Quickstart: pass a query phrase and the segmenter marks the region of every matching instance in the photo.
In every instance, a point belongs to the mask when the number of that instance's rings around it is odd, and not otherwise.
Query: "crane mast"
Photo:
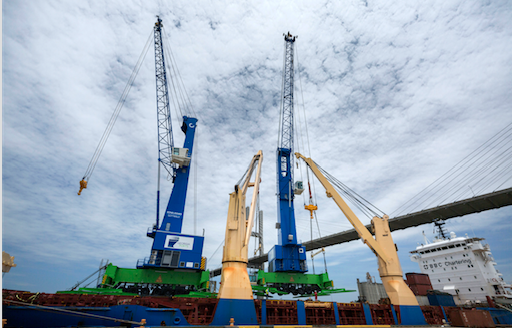
[[[183,148],[174,147],[169,100],[169,96],[162,36],[162,20],[158,17],[154,27],[155,64],[157,110],[158,139],[159,153],[158,163],[159,161],[157,196],[157,215],[156,224],[148,231],[147,235],[154,239],[150,258],[137,265],[138,268],[158,267],[196,269],[204,270],[206,260],[202,258],[202,252],[204,237],[181,234],[190,169],[190,164],[197,119],[184,116],[181,131],[186,134]],[[172,178],[174,185],[161,225],[159,225],[160,185],[160,169],[162,165]]]
[[[159,163],[157,197],[156,226],[157,228],[159,225],[160,187],[160,169],[162,165],[171,176],[175,179],[175,164],[172,163],[172,149],[174,145],[169,102],[169,96],[163,45],[162,35],[161,31],[162,27],[162,21],[157,15],[157,21],[154,27],[154,41],[155,63],[156,89],[157,115],[158,141],[158,159]]]
[[[294,109],[294,45],[296,38],[289,33],[284,35],[285,46],[285,50],[283,76],[280,133],[278,137],[277,160],[277,191],[278,213],[278,245],[275,245],[269,252],[269,272],[306,272],[307,268],[305,247],[297,242],[294,206],[293,200],[294,198],[293,161]]]
[[[288,32],[284,37],[285,47],[279,128],[277,152],[276,156],[278,221],[276,225],[278,232],[278,244],[273,246],[268,253],[268,273],[261,269],[258,271],[257,286],[252,286],[259,296],[263,293],[273,293],[284,295],[291,293],[295,295],[310,296],[314,294],[321,295],[328,295],[333,293],[352,292],[341,288],[335,289],[333,282],[329,277],[326,271],[320,274],[307,274],[306,247],[299,243],[297,239],[294,205],[294,198],[296,194],[300,194],[304,191],[302,181],[294,181],[293,175],[294,159],[293,153],[294,142],[294,47],[297,36],[293,36]],[[311,212],[317,208],[311,204],[304,207]]]

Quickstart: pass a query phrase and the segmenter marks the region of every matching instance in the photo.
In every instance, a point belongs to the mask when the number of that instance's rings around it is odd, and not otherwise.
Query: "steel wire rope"
[[[217,248],[209,258],[212,259],[213,257],[224,243],[225,241],[225,239],[223,239]],[[222,262],[222,259],[221,260]]]
[[[407,209],[411,208],[414,204],[420,202],[422,198],[427,197],[427,200],[422,201],[424,202],[428,200],[428,196],[427,192],[430,188],[430,191],[434,189],[438,186],[442,184],[445,180],[440,180],[447,175],[449,176],[451,171],[456,170],[450,174],[453,174],[462,168],[462,166],[457,166],[469,158],[470,158],[472,154],[476,152],[483,147],[495,137],[505,130],[509,126],[507,126],[495,135],[485,143],[479,147],[474,151],[465,157],[460,161],[451,169],[437,179],[432,183],[410,199],[394,211],[393,210],[393,214],[403,208],[402,212],[398,213],[403,213]],[[416,199],[414,198],[419,197]]]
[[[257,165],[257,161],[253,162],[255,163],[250,163],[240,179],[236,184],[236,186],[240,186],[240,184],[246,177],[250,169],[255,167]],[[260,160],[259,158],[258,161]],[[249,178],[250,180],[250,177]]]
[[[256,203],[255,216],[253,227],[251,232],[251,236],[258,237],[255,235],[253,235],[253,231],[255,234],[257,233],[256,231],[258,227],[259,221],[259,195],[258,195]],[[254,242],[254,247],[253,256],[256,255],[257,249],[257,244],[258,243]]]
[[[301,144],[300,144],[302,141],[302,148],[304,148],[303,136],[302,129],[302,125],[300,121],[300,113],[301,112],[297,111],[297,115],[299,119],[299,128],[294,130],[297,131],[301,131],[300,133],[300,137],[299,139],[299,135],[296,131],[297,137],[300,141],[297,145],[297,151],[302,154],[301,148]],[[304,180],[303,170],[304,170],[302,162],[299,160],[296,161],[299,171],[301,177],[301,181],[305,181]],[[303,205],[306,206],[306,193],[302,192]],[[310,225],[311,239],[312,241],[312,222]],[[307,168],[306,167],[307,180],[309,183],[309,177]],[[289,155],[293,157],[295,156],[293,153]]]
[[[167,41],[163,43],[163,51],[167,54],[168,60],[165,62],[169,73],[167,81],[169,87],[169,80],[172,87],[171,98],[174,109],[177,117],[176,119],[181,126],[183,123],[183,112],[187,113],[187,106],[183,94],[184,85],[181,85],[179,80],[177,78],[179,75],[179,70],[176,63],[169,45],[170,43],[166,35],[165,30],[162,37]],[[168,174],[167,179],[169,181],[174,177],[170,174]]]
[[[300,69],[297,70],[297,71],[299,79],[300,91],[302,102],[304,120],[308,150],[308,156],[311,157],[311,152],[310,141],[309,137],[307,121],[305,105],[304,98],[303,94],[302,81],[300,73]],[[313,200],[316,205],[317,203],[315,181],[316,180],[312,179],[313,191]],[[299,58],[298,49],[296,46],[295,51],[296,49],[297,61],[297,65],[299,68],[300,63]],[[308,182],[309,180],[309,173],[308,175]]]
[[[494,192],[499,189],[502,185],[506,183],[511,179],[512,179],[512,175],[508,178],[493,191]],[[511,167],[510,163],[508,167],[507,168],[507,169]]]
[[[297,151],[300,153],[304,152],[300,149],[304,149],[304,134],[302,131],[302,124],[300,114],[300,106],[297,98],[294,97],[294,100],[297,105],[297,111],[296,109],[298,120],[298,128],[296,129],[295,130],[297,138],[299,141],[297,144]],[[301,161],[297,160],[298,165],[300,169],[299,170],[301,176],[301,180],[304,181],[303,176],[303,167]],[[306,205],[306,195],[302,192],[303,204]],[[297,73],[299,70],[299,63],[297,59]],[[294,157],[295,155],[291,152],[290,156]],[[294,83],[294,88],[297,89],[295,85]],[[294,48],[296,52],[296,47],[294,47]],[[294,105],[294,109],[295,111],[295,107]],[[301,89],[299,92],[300,93]]]
[[[322,237],[321,233],[317,216],[316,212],[314,212],[314,216],[318,231],[319,237],[319,238],[323,238]],[[328,272],[327,268],[326,259],[325,251],[323,248],[322,251],[324,262],[324,266],[326,274]],[[314,261],[312,256],[311,260],[313,265],[313,271],[314,269]],[[311,221],[313,221],[312,219]]]
[[[445,200],[454,194],[452,193],[453,189],[457,188],[461,189],[467,187],[467,180],[475,170],[480,171],[482,170],[477,168],[482,164],[478,162],[485,156],[492,152],[497,145],[487,148],[485,152],[481,153],[477,156],[473,157],[469,162],[461,166],[461,168],[466,166],[463,170],[446,182],[446,185],[441,188],[448,188],[443,192],[441,194],[437,193],[430,197],[436,197],[428,204],[423,208],[427,207],[442,204],[442,200],[440,204],[438,201],[448,193],[452,192]],[[491,158],[491,162],[493,159],[489,156],[483,160],[484,164],[487,159]],[[459,177],[462,181],[460,183],[456,181]],[[501,140],[498,145],[502,143],[502,142],[506,140]],[[476,167],[471,167],[474,165]],[[463,174],[466,172],[465,176]]]
[[[96,148],[92,158],[91,159],[85,173],[84,172],[83,180],[89,180],[93,172],[106,143],[109,137],[114,125],[125,102],[127,96],[140,69],[148,51],[153,32],[152,30],[134,68],[129,79],[117,104],[112,115],[102,136],[99,143]]]
[[[327,172],[322,168],[315,162],[315,164],[322,173],[327,179],[327,180],[333,184],[333,186],[346,195],[348,199],[366,215],[370,219],[375,216],[381,217],[381,214],[384,215],[384,212],[353,190]]]
[[[205,123],[202,127],[206,127],[211,134],[213,134],[213,132],[210,127],[210,126],[206,124],[206,120],[204,119],[202,115],[195,111],[194,106],[193,106],[187,91],[184,84],[181,76],[181,72],[177,68],[177,74],[180,80],[183,87],[184,92],[189,105],[190,111],[193,115],[193,117],[197,118],[201,121]],[[171,47],[167,45],[171,44],[168,40],[164,45],[169,49],[167,49],[168,53],[170,53],[169,57],[170,57],[176,67],[178,67],[174,54]],[[168,39],[167,34],[166,30],[165,32],[165,28],[162,24],[162,28],[164,29],[164,37],[167,41]]]
[[[482,170],[482,168],[473,168],[469,165],[463,169],[464,165],[459,168],[463,170],[458,173],[458,174],[454,176],[441,187],[436,193],[432,193],[423,204],[422,209],[441,204],[456,192],[462,190],[462,188],[466,188],[467,184],[463,182],[457,180],[458,178],[462,179],[461,175],[465,174],[466,177],[474,174],[474,170],[477,169],[477,172]],[[445,200],[441,201],[440,199],[446,195],[451,192]],[[453,193],[452,190],[458,188]],[[425,202],[430,201],[427,203]]]
[[[198,234],[197,233],[197,189],[198,191],[197,186],[198,175],[197,171],[198,165],[198,153],[199,147],[197,146],[201,143],[197,142],[199,139],[199,134],[197,129],[196,128],[195,135],[195,139],[194,156],[195,160],[193,161],[194,167],[194,235]]]
[[[503,169],[498,171],[499,174],[495,174],[495,176],[491,179],[478,190],[477,193],[478,194],[482,192],[493,183],[498,179],[500,178],[502,172],[507,170],[510,166],[510,164],[507,166],[501,168]],[[495,171],[499,169],[501,165],[508,161],[512,158],[512,153],[510,153],[503,159],[502,159],[500,163],[497,163],[494,169],[475,183],[477,184],[481,181],[485,179]],[[507,151],[511,151],[512,147],[508,147]]]
[[[297,144],[297,150],[300,154],[301,153],[303,152],[300,150],[304,148],[304,143],[303,139],[302,126],[300,115],[300,110],[297,110],[298,124],[298,128],[294,129],[296,136],[296,137],[299,141]],[[303,167],[301,161],[297,160],[296,162],[298,166],[300,175],[301,176],[301,180],[304,181],[303,176]],[[306,195],[302,192],[303,204],[306,205]],[[299,108],[298,101],[294,96],[294,102],[297,104],[297,108]],[[289,155],[293,158],[295,156],[292,151],[292,153]],[[302,148],[301,147],[301,142],[302,144]],[[295,111],[295,107],[294,105],[294,109]],[[294,86],[295,88],[295,83]]]
[[[310,141],[309,137],[307,121],[305,105],[303,93],[302,81],[300,73],[300,63],[298,51],[298,47],[295,47],[295,52],[297,59],[297,71],[299,83],[300,94],[302,102],[302,113],[304,117],[304,128],[306,136],[307,144],[307,156],[311,157]],[[308,184],[308,191],[310,195],[310,200],[314,203],[312,204],[317,204],[315,184],[314,179],[310,179],[309,170],[306,165],[306,173]],[[316,212],[313,212],[317,227],[319,236],[321,236],[321,231],[320,229]],[[311,240],[313,240],[313,226],[312,220],[310,220]],[[301,136],[302,146],[304,150],[305,150],[303,134]],[[300,119],[300,105],[298,108],[298,115]],[[304,205],[306,205],[305,196],[304,197]],[[325,251],[324,253],[324,261],[325,259]],[[313,191],[311,192],[311,188]]]
[[[502,148],[506,145],[504,145],[494,151],[493,151],[496,147],[507,139],[498,140],[504,136],[500,136],[494,143],[494,144],[487,148],[486,152],[481,152],[480,156],[476,156],[466,164],[466,168],[450,181],[447,182],[446,185],[442,187],[446,189],[437,199],[430,203],[431,205],[436,203],[441,204],[445,202],[452,196],[456,193],[462,191],[463,194],[468,192],[466,188],[469,183],[469,179],[473,180],[484,174],[487,170],[497,159],[496,157],[491,157]],[[438,199],[448,193],[457,188],[458,186],[458,190],[453,191],[451,194],[439,203]],[[459,178],[459,181],[452,183],[450,183],[458,178]],[[466,172],[464,176],[460,176],[465,172]],[[490,158],[490,162],[488,161]],[[484,158],[482,157],[487,156]]]
[[[180,104],[180,100],[179,95],[176,89],[172,67],[168,67],[170,59],[166,64],[167,64],[167,68],[171,70],[170,71],[168,75],[167,83],[169,86],[169,79],[170,81],[170,86],[172,86],[173,93],[174,97],[171,97],[173,105],[174,108],[176,113],[177,119],[180,124],[182,123],[183,117],[182,107]],[[165,52],[165,47],[164,50]]]
[[[496,157],[489,163],[480,168],[471,178],[472,181],[479,179],[479,180],[473,183],[473,187],[478,187],[476,194],[469,184],[468,186],[474,194],[473,196],[479,195],[481,193],[498,179],[501,177],[499,175],[493,176],[493,172],[499,169],[500,166],[511,158],[511,153],[507,156],[501,156],[503,155],[512,148],[511,146],[509,148]],[[469,192],[461,187],[458,191],[458,196],[454,197],[454,201],[460,200],[461,196],[462,197]],[[483,185],[479,183],[486,179],[487,182],[483,182]],[[490,172],[489,171],[490,167],[495,167]],[[442,201],[445,202],[445,200]]]
[[[185,115],[189,115],[188,112],[189,112],[187,102],[183,90],[185,89],[184,85],[182,81],[177,79],[182,77],[179,72],[178,66],[173,55],[172,51],[169,46],[170,42],[167,41],[164,47],[164,51],[166,52],[169,59],[166,63],[171,74],[170,75],[171,84],[173,88],[175,97],[173,99],[173,106],[175,103],[175,110],[178,117],[178,121],[182,125],[183,116],[183,112],[185,112]],[[178,116],[176,108],[179,109],[180,115]],[[164,38],[168,39],[164,33]]]
[[[474,163],[468,164],[468,167],[475,164],[475,166],[471,171],[467,173],[465,177],[466,181],[461,178],[461,183],[462,187],[459,188],[459,191],[467,185],[469,179],[474,180],[476,179],[487,171],[489,167],[493,166],[494,164],[499,158],[503,153],[503,152],[496,158],[495,154],[507,145],[506,144],[497,149],[497,145],[489,148],[488,154],[487,158],[486,158],[479,163],[478,162],[481,158],[477,158]],[[450,188],[447,192],[452,190],[452,189],[456,188],[456,185]],[[498,145],[502,143],[502,142],[507,140],[501,140]],[[496,149],[493,151],[491,150]]]
[[[302,147],[307,156],[311,157],[311,147],[309,141],[309,137],[307,120],[306,115],[306,108],[304,100],[304,91],[302,87],[302,79],[300,73],[300,68],[299,53],[297,45],[295,48],[295,54],[297,58],[297,73],[299,80],[299,92],[301,97],[302,103],[302,114],[304,117],[304,127],[308,149],[304,145],[304,134],[301,134]],[[314,204],[318,204],[316,198],[315,181],[314,179],[310,179],[308,166],[306,164],[306,177],[308,182],[308,186],[309,198],[308,203],[311,202]],[[318,219],[316,211],[312,211],[313,215],[315,219],[318,232],[318,235],[321,236],[320,226],[318,223]],[[313,220],[311,217],[309,227],[310,225],[310,230],[311,240],[313,240]],[[298,115],[300,121],[300,105],[298,105]],[[304,206],[306,206],[306,201],[304,195]],[[325,251],[324,253],[324,259],[325,257]],[[310,186],[313,185],[313,188]],[[313,258],[310,259],[313,261]],[[298,104],[298,98],[297,101]],[[310,190],[313,189],[313,191]]]
[[[318,168],[326,178],[333,186],[337,191],[344,195],[349,200],[362,212],[367,216],[369,216],[369,211],[365,207],[362,201],[357,199],[350,191],[347,187],[327,172],[324,170],[315,162]]]
[[[487,188],[492,189],[491,186],[492,185],[496,183],[498,183],[497,180],[502,178],[502,174],[509,173],[510,173],[510,169],[511,165],[510,162],[508,165],[501,167],[501,170],[499,170],[495,173],[494,177],[490,178],[488,183],[481,187],[476,193],[477,194],[483,194],[484,192]],[[511,178],[509,175],[509,178],[505,179],[505,181],[498,186],[500,186],[507,182]],[[494,192],[499,189],[495,188],[490,192]]]
[[[183,90],[185,95],[185,99],[188,100],[188,105],[192,114],[195,116],[193,117],[198,117],[196,112],[195,111],[189,96],[187,92],[186,88],[184,88],[185,83],[184,85],[181,75],[181,74],[179,70],[177,70],[178,76],[181,82],[181,85],[183,85]],[[171,49],[169,45],[169,50],[172,59],[177,67],[175,57],[172,51],[172,47]],[[170,44],[169,42],[166,44]],[[165,37],[167,38],[166,34]]]
[[[320,169],[321,171],[328,180],[338,191],[342,193],[357,207],[367,216],[370,218],[372,217],[371,214],[374,216],[378,215],[376,212],[369,208],[365,203],[365,200],[354,192],[347,186],[341,182],[324,170]]]
[[[484,147],[489,143],[496,137],[512,125],[512,123],[510,123],[476,149],[462,159],[457,163],[449,170],[440,177],[430,184],[407,201],[392,212],[390,214],[397,213],[397,216],[402,213],[403,213],[422,198],[425,196],[427,190],[435,188],[436,184],[440,184],[445,176],[449,175],[451,171],[453,171],[457,166],[465,161],[469,158],[476,152],[477,152]]]
[[[175,75],[171,75],[171,78],[173,85],[177,89],[176,94],[177,102],[185,114],[185,115],[189,116],[192,114],[192,110],[190,107],[190,102],[187,103],[187,97],[185,96],[186,92],[185,87],[181,78],[181,76],[174,57],[168,47],[167,49],[168,57],[170,58],[170,62],[171,67],[170,68]],[[180,113],[182,113],[181,111],[180,109]],[[181,105],[180,103],[181,100]]]
[[[511,173],[510,168],[512,164],[510,161],[508,164],[504,166],[501,172],[497,172],[495,177],[494,180],[495,181],[501,177],[502,173],[505,173],[504,176],[506,179],[497,187],[492,191],[495,191],[499,189],[497,188],[499,188],[509,180],[512,178],[512,174]],[[507,158],[507,160],[510,159],[510,154]],[[509,176],[508,177],[508,178],[505,177]]]
[[[498,163],[489,163],[489,167],[492,164],[492,165],[496,165],[495,169],[496,169],[510,159],[511,155],[510,154],[510,150],[512,149],[512,145],[505,150],[500,153],[494,160],[493,162],[495,162],[499,161]],[[486,177],[493,172],[489,172],[486,176],[480,179],[475,185],[479,183],[482,179]],[[485,189],[488,185],[489,187],[489,182],[484,187],[479,190]],[[495,177],[492,181],[493,181],[497,180],[496,179]],[[499,178],[499,176],[496,177]],[[478,193],[482,191],[477,192]],[[509,153],[508,155],[506,154]]]
[[[33,308],[34,310],[51,313],[52,311],[56,312],[60,312],[64,313],[69,316],[88,317],[93,318],[97,320],[108,320],[124,324],[128,324],[131,326],[132,324],[139,325],[143,325],[143,322],[132,321],[123,319],[114,318],[106,316],[103,316],[95,314],[87,313],[64,309],[53,306],[46,306],[34,304],[29,304],[22,302],[11,300],[3,299],[3,302],[7,302],[15,304],[20,305],[27,308]]]
[[[182,91],[183,86],[178,79],[179,75],[179,71],[178,66],[176,62],[170,47],[170,43],[164,30],[164,37],[167,41],[164,45],[164,50],[167,54],[169,60],[166,62],[167,66],[170,71],[170,76],[172,85],[174,90],[174,94],[176,99],[176,103],[179,108],[181,116],[183,116],[183,110],[187,116],[187,104]]]

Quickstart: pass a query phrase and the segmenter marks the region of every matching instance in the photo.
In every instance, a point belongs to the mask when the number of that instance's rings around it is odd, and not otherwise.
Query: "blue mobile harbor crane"
[[[333,282],[329,280],[327,272],[318,275],[312,274],[304,274],[308,271],[306,257],[306,248],[297,239],[294,206],[294,198],[296,194],[301,194],[304,190],[302,181],[293,181],[294,154],[293,150],[294,138],[294,44],[297,38],[289,33],[284,35],[285,47],[281,111],[280,128],[277,152],[277,191],[278,221],[276,227],[278,231],[278,243],[268,253],[268,272],[259,269],[257,280],[258,286],[252,288],[256,290],[279,294],[310,295],[316,292],[318,296],[341,292],[349,292],[344,289],[333,289]],[[311,204],[304,207],[312,212],[317,207]]]
[[[170,111],[168,86],[165,65],[164,51],[161,32],[162,22],[159,17],[154,29],[156,85],[157,95],[159,162],[159,171],[157,197],[157,212],[156,222],[146,235],[154,239],[150,259],[138,262],[137,268],[165,267],[170,268],[204,269],[205,263],[201,256],[203,247],[204,237],[181,234],[190,169],[190,162],[192,154],[197,119],[184,116],[181,130],[186,134],[183,148],[174,147]],[[173,179],[174,185],[162,223],[159,227],[160,187],[160,169],[162,165]]]
[[[294,196],[302,187],[300,181],[294,187],[293,174],[293,144],[294,122],[293,118],[294,92],[294,55],[293,50],[296,37],[289,34],[285,36],[285,42],[286,48],[284,70],[281,120],[280,125],[279,146],[277,149],[277,191],[278,213],[278,238],[279,244],[274,246],[269,252],[269,272],[285,272],[290,271],[303,273],[307,271],[306,254],[305,247],[297,242],[294,207]]]
[[[158,16],[154,28],[154,37],[158,136],[159,155],[156,222],[147,232],[147,236],[153,238],[153,243],[150,256],[137,262],[137,269],[125,269],[109,264],[106,268],[101,285],[97,288],[81,288],[78,292],[100,293],[104,294],[179,295],[209,297],[213,296],[208,292],[209,286],[209,271],[205,271],[206,265],[206,258],[202,256],[204,237],[182,234],[183,219],[193,148],[194,138],[197,122],[196,118],[183,116],[183,123],[181,129],[185,136],[183,148],[174,147],[174,142],[172,130],[168,82],[166,72],[166,63],[164,55],[164,46],[162,38],[162,21]],[[161,167],[164,167],[174,184],[172,192],[161,224],[159,224],[160,190],[160,179]],[[80,184],[81,188],[79,193],[88,186],[85,177]]]

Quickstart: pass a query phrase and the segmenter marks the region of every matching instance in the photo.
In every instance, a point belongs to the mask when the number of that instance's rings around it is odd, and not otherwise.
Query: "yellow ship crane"
[[[257,325],[258,323],[253,298],[253,293],[247,270],[248,256],[248,247],[255,216],[256,203],[258,198],[263,154],[261,149],[253,158],[246,173],[235,186],[234,191],[230,195],[222,263],[221,283],[218,295],[219,301],[212,325],[226,325],[230,322],[224,322],[222,318],[230,318],[238,325]],[[254,187],[248,217],[246,211],[246,194],[250,187]],[[250,180],[255,173],[254,182]]]
[[[381,217],[375,216],[371,221],[373,231],[375,235],[375,239],[347,204],[311,158],[307,158],[299,153],[295,153],[296,157],[304,161],[324,187],[326,191],[327,197],[332,198],[353,226],[364,243],[370,247],[378,259],[379,274],[382,280],[385,289],[393,305],[399,306],[403,325],[425,325],[426,322],[418,302],[415,296],[403,279],[403,274],[399,260],[396,246],[392,238],[388,222],[388,214]]]

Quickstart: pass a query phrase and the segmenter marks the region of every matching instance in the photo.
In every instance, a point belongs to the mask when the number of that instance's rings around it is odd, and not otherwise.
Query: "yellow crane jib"
[[[230,194],[230,198],[227,218],[225,238],[225,244],[223,250],[222,268],[220,289],[218,295],[219,300],[220,299],[252,300],[253,296],[252,289],[247,271],[249,239],[254,222],[257,199],[259,192],[259,188],[263,155],[261,149],[253,158],[245,175],[245,179],[239,184],[235,186],[234,191]],[[254,187],[250,208],[247,219],[246,218],[246,193],[249,187]],[[255,172],[254,182],[249,181]]]
[[[78,193],[78,195],[81,195],[82,190],[87,188],[87,181],[84,179],[83,178],[80,182],[80,189]]]
[[[319,254],[324,253],[325,251],[325,250],[322,246],[321,250],[318,251],[314,253],[311,253],[311,259],[312,259]]]
[[[362,239],[376,255],[378,259],[379,273],[386,291],[390,299],[392,304],[404,307],[404,311],[412,311],[409,313],[414,313],[415,321],[420,323],[425,322],[418,303],[417,299],[403,279],[403,275],[397,252],[396,246],[392,239],[388,221],[389,217],[385,215],[381,218],[376,216],[371,220],[373,230],[375,234],[375,240],[370,232],[362,223],[325,176],[322,173],[316,164],[311,158],[307,158],[299,153],[295,153],[296,157],[304,161],[324,187],[328,197],[332,198],[347,218]]]
[[[255,216],[255,211],[257,204],[263,156],[261,149],[253,158],[246,173],[235,186],[234,191],[230,195],[223,252],[221,278],[218,301],[212,325],[217,326],[226,326],[226,317],[232,318],[232,323],[236,322],[240,325],[255,327],[258,323],[252,288],[247,269],[249,240]],[[246,193],[249,187],[254,187],[248,215],[246,211]],[[250,181],[254,171],[255,175],[254,182]]]
[[[12,256],[4,251],[2,253],[2,272],[5,273],[9,272],[12,267],[16,267],[17,266],[14,262],[14,256]]]

